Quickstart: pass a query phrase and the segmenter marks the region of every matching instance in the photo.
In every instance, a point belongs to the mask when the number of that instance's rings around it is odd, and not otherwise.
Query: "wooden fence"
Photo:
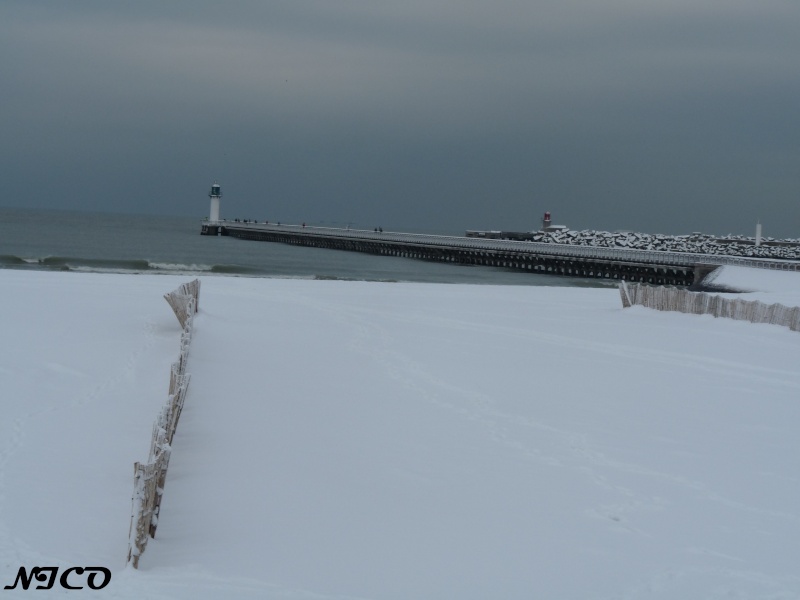
[[[199,308],[199,296],[200,282],[196,279],[191,282],[183,284],[173,291],[163,296],[173,309],[182,327],[185,331],[187,327],[187,321]],[[194,303],[190,311],[190,298],[194,299]]]
[[[693,292],[683,289],[634,283],[629,284],[622,280],[619,286],[623,308],[638,305],[664,311],[675,311],[694,314],[708,314],[718,317],[748,321],[754,323],[769,323],[788,327],[794,331],[800,331],[800,307],[787,307],[781,304],[765,304],[758,301],[748,301],[737,298],[727,298],[717,295]]]
[[[190,377],[185,371],[192,332],[193,318],[198,309],[200,280],[194,280],[163,296],[172,308],[182,327],[179,359],[171,366],[168,398],[161,410],[153,427],[149,455],[146,463],[134,463],[134,486],[131,521],[129,532],[129,545],[127,561],[138,569],[139,558],[146,548],[148,538],[155,537],[173,438],[186,396]]]

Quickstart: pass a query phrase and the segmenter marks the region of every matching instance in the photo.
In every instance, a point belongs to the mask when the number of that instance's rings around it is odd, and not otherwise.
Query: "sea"
[[[0,207],[0,269],[107,273],[156,274],[356,280],[365,281],[584,287],[603,287],[603,283],[594,280],[527,273],[505,268],[451,264],[354,252],[200,235],[201,221],[195,217],[115,214]]]

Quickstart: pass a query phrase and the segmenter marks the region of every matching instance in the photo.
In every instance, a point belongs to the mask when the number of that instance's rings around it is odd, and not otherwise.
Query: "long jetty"
[[[537,242],[436,235],[265,223],[230,221],[207,221],[202,224],[201,235],[228,236],[245,239],[368,253],[458,264],[490,266],[520,270],[532,273],[588,278],[612,279],[663,285],[692,286],[719,265],[736,265],[777,270],[800,271],[800,261],[773,259],[756,259],[719,255],[571,245]]]

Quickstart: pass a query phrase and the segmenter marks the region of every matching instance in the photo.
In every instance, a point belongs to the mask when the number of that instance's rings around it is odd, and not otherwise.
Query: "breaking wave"
[[[257,275],[264,273],[256,269],[235,265],[213,265],[158,262],[152,262],[145,259],[105,259],[59,256],[31,257],[21,257],[14,255],[0,255],[0,268],[35,270],[113,273],[185,274],[220,273],[222,274]]]
[[[239,275],[262,276],[267,274],[264,270],[253,267],[249,267],[238,265],[225,264],[221,265],[214,265],[208,269],[212,273],[230,275]]]
[[[401,280],[396,279],[383,279],[375,278],[359,279],[351,277],[346,277],[330,275],[322,275],[318,274],[308,278],[318,281],[366,281],[382,283],[396,283]]]
[[[27,264],[25,260],[19,257],[12,255],[0,255],[0,267],[22,265]]]
[[[148,267],[152,270],[156,270],[168,272],[204,272],[213,271],[214,266],[193,264],[165,263],[150,262]]]
[[[149,263],[145,260],[90,259],[84,258],[49,256],[38,260],[38,264],[45,268],[53,270],[85,270],[90,271],[94,269],[101,270],[105,272],[118,270],[122,272],[133,271],[145,271],[149,269]]]
[[[151,261],[144,259],[103,259],[62,256],[22,257],[14,255],[0,255],[0,269],[12,269],[100,273],[193,275],[206,274],[252,277],[270,277],[321,280],[356,281],[358,277],[346,277],[323,274],[298,275],[274,272],[264,268],[232,264],[189,264]],[[367,281],[395,282],[395,279],[366,278]]]

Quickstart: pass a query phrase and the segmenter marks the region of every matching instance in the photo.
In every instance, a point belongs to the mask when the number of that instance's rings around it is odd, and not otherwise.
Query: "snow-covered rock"
[[[739,235],[729,235],[719,238],[703,234],[679,235],[652,234],[624,232],[609,232],[589,230],[579,231],[566,230],[553,232],[534,232],[531,241],[549,243],[596,247],[614,247],[635,249],[762,258],[800,260],[800,241],[796,239],[775,240],[774,238],[764,238],[760,246],[755,246],[755,239]]]

